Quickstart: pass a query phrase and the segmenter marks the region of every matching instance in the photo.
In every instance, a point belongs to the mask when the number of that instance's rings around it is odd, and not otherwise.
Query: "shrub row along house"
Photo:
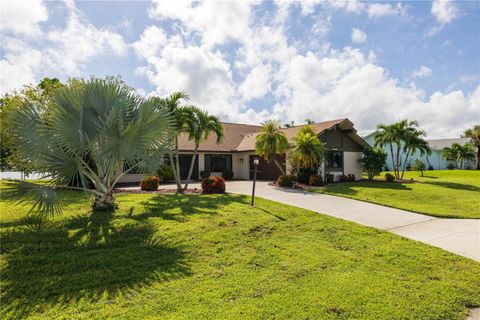
[[[232,171],[235,179],[253,179],[253,159],[259,158],[259,164],[257,170],[257,180],[275,180],[281,173],[273,162],[268,162],[255,154],[255,146],[256,138],[263,127],[256,125],[252,125],[229,123],[223,123],[224,129],[224,137],[221,143],[217,144],[215,135],[211,135],[205,142],[200,145],[195,161],[192,179],[199,179],[202,171],[208,172],[214,176],[220,176],[225,171]],[[337,181],[341,176],[351,174],[360,179],[362,175],[362,167],[359,161],[362,149],[368,145],[357,133],[352,122],[347,119],[334,120],[310,124],[318,134],[319,140],[325,143],[326,152],[324,164],[321,168],[322,177],[329,173],[333,174]],[[187,178],[190,163],[191,163],[195,146],[193,141],[188,139],[183,133],[179,138],[179,151],[180,173],[182,180]],[[296,126],[281,129],[285,134],[292,146],[293,138],[302,126]],[[137,182],[144,176],[140,174],[127,174],[121,182]],[[287,172],[291,170],[288,161],[288,154],[283,154],[277,158]]]

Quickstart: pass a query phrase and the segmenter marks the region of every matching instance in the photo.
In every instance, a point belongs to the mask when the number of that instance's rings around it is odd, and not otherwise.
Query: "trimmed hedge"
[[[202,192],[206,194],[212,194],[225,193],[226,189],[225,179],[221,177],[215,177],[211,176],[202,180],[201,185],[202,188]]]
[[[154,176],[150,176],[143,179],[140,184],[141,190],[146,191],[155,191],[158,189],[160,180],[158,177]]]

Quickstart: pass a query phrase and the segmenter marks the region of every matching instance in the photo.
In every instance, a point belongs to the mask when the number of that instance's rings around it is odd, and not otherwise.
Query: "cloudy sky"
[[[93,76],[118,75],[142,94],[163,96],[173,91],[183,90],[190,94],[192,103],[199,105],[227,121],[257,123],[270,117],[299,124],[308,118],[318,121],[348,117],[362,134],[370,132],[379,122],[388,123],[402,118],[417,119],[431,138],[456,137],[465,129],[480,121],[480,1],[359,2],[342,0],[298,2],[238,2],[124,1],[69,1],[59,2],[35,0],[1,0],[1,36],[0,89],[1,93],[35,82],[46,76],[65,80],[73,76]]]

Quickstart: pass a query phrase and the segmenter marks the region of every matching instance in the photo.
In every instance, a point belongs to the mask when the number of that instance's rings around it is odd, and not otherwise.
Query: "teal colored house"
[[[450,162],[443,159],[442,154],[442,149],[445,147],[450,147],[453,143],[457,143],[463,145],[466,143],[470,143],[470,138],[454,138],[450,139],[441,139],[427,140],[428,143],[431,149],[431,155],[421,155],[417,152],[410,156],[407,165],[408,168],[416,159],[420,159],[426,166],[428,169],[430,166],[435,170],[442,170],[447,169]],[[392,170],[392,162],[391,155],[389,147],[384,147],[384,149],[387,154],[387,162],[386,160],[387,169]],[[375,132],[372,133],[364,137],[364,139],[369,145],[374,146],[374,138]],[[465,169],[476,169],[476,162],[470,162],[465,164]],[[405,159],[405,155],[402,151],[401,156],[402,161]],[[394,153],[396,153],[396,148],[394,145]],[[403,166],[403,161],[399,165]]]

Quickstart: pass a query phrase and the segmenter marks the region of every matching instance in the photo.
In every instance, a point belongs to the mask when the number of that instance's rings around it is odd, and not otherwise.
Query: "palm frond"
[[[52,187],[47,185],[37,184],[25,181],[13,180],[7,180],[5,183],[5,187],[2,191],[2,198],[14,203],[21,205],[32,204],[29,214],[37,215],[41,217],[46,217],[62,213],[62,208],[57,195]]]

